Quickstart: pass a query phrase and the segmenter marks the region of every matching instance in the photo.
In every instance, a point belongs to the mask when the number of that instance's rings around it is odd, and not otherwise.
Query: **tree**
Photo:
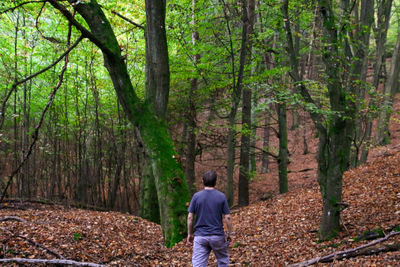
[[[242,89],[242,129],[240,153],[239,177],[238,192],[238,202],[240,206],[245,206],[249,204],[249,198],[250,160],[250,141],[252,133],[251,125],[252,125],[251,117],[252,97],[252,90],[247,86]],[[254,13],[255,5],[255,0],[250,0],[244,1],[241,2],[242,6],[242,19],[243,23],[242,46],[243,52],[252,50],[252,43],[251,36],[253,33],[253,28],[255,17]],[[241,67],[244,67],[248,58],[250,58],[251,54],[248,55],[244,54],[242,59],[241,57]]]
[[[167,106],[169,93],[170,81],[168,51],[165,27],[165,23],[166,1],[146,1],[146,27],[145,31],[146,47],[146,100],[150,103],[150,107],[158,117],[164,119],[167,111]],[[144,172],[141,178],[141,186],[140,190],[141,198],[141,216],[146,219],[158,223],[160,222],[160,218],[158,200],[154,174],[152,168],[150,155],[145,155],[144,162],[145,160]]]
[[[390,143],[389,132],[389,123],[392,111],[393,102],[396,91],[396,87],[399,82],[398,82],[400,70],[400,31],[398,31],[397,41],[394,50],[392,57],[388,79],[385,85],[384,91],[383,104],[383,108],[380,113],[377,128],[377,134],[376,138],[378,144],[386,144]]]
[[[365,163],[368,157],[369,149],[373,144],[372,139],[372,129],[373,121],[376,116],[376,112],[371,111],[376,110],[377,100],[377,93],[379,90],[379,86],[382,79],[381,79],[383,67],[385,66],[384,62],[385,46],[387,39],[387,34],[389,27],[390,17],[393,0],[378,0],[377,3],[377,13],[376,20],[374,28],[374,34],[376,46],[376,63],[374,64],[373,87],[374,93],[370,95],[369,108],[370,111],[366,118],[365,135],[365,142],[360,159],[360,163]]]
[[[130,120],[138,127],[148,155],[150,156],[152,169],[154,175],[160,209],[161,224],[166,246],[171,246],[182,239],[185,227],[186,211],[186,204],[189,198],[188,190],[182,168],[179,165],[174,158],[175,152],[165,124],[161,118],[157,116],[147,103],[141,102],[134,90],[124,60],[121,55],[120,47],[110,24],[98,3],[94,0],[89,3],[77,2],[73,0],[68,1],[83,18],[89,26],[90,31],[85,28],[75,20],[73,16],[65,7],[55,0],[48,1],[67,18],[83,35],[100,48],[104,57],[104,63],[109,73],[119,100],[125,112]]]
[[[325,44],[322,51],[322,58],[325,65],[326,84],[328,91],[330,110],[327,116],[323,116],[318,110],[317,106],[308,91],[305,85],[301,80],[298,69],[298,63],[294,49],[292,35],[288,13],[289,1],[285,0],[282,7],[287,40],[287,49],[290,59],[291,75],[296,84],[299,91],[306,103],[312,107],[308,110],[318,132],[319,137],[318,158],[318,180],[323,201],[323,208],[319,234],[321,240],[325,240],[336,236],[340,229],[340,214],[342,207],[342,179],[343,173],[350,167],[350,153],[354,131],[354,123],[355,115],[357,110],[355,100],[357,94],[355,86],[345,87],[340,76],[343,56],[341,53],[340,47],[345,45],[345,37],[338,27],[338,19],[334,10],[332,1],[324,0],[319,1],[319,11],[322,21]],[[352,74],[357,77],[357,67]]]

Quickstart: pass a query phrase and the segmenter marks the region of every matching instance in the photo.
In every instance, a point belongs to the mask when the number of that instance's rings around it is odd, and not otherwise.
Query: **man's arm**
[[[223,217],[225,223],[227,227],[227,238],[228,242],[231,242],[232,240],[231,236],[233,233],[233,228],[231,220],[231,218],[230,214],[224,214]]]
[[[190,213],[189,211],[188,215],[187,222],[188,233],[187,240],[189,243],[192,243],[194,238],[193,233],[193,223],[194,213]]]

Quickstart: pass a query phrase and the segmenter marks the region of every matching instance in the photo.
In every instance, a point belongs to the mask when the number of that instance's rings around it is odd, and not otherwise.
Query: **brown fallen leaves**
[[[342,213],[343,230],[337,238],[328,242],[318,243],[316,232],[318,228],[321,209],[321,198],[316,184],[309,188],[301,188],[283,195],[278,195],[264,202],[259,202],[238,210],[234,210],[232,214],[236,234],[231,248],[231,263],[238,266],[281,266],[361,245],[367,241],[355,242],[354,238],[361,235],[367,230],[388,229],[400,223],[400,153],[379,157],[374,162],[350,171],[346,173],[343,184],[344,188],[343,201],[351,205]],[[29,222],[5,221],[0,223],[0,240],[3,246],[0,252],[0,257],[55,258],[50,253],[18,237],[11,235],[8,231],[40,244],[58,253],[67,259],[86,261],[118,266],[190,266],[192,248],[183,241],[171,249],[164,248],[160,227],[135,216],[114,212],[103,212],[64,208],[60,206],[32,204],[27,208],[24,202],[24,209],[19,209],[20,203],[12,201],[7,207],[0,210],[0,216],[18,216]],[[366,256],[334,262],[334,266],[398,266],[400,259],[400,251],[370,256]],[[400,242],[398,237],[387,242]],[[215,262],[213,255],[210,262]]]

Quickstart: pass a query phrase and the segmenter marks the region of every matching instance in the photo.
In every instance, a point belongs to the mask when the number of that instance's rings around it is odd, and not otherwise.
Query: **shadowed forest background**
[[[374,238],[399,232],[399,208],[398,169],[390,170],[386,176],[380,172],[391,168],[379,160],[385,156],[397,163],[399,120],[398,95],[400,88],[400,2],[396,0],[289,1],[227,0],[114,1],[74,0],[63,1],[51,0],[26,1],[10,0],[0,2],[0,198],[5,223],[4,234],[18,237],[22,221],[37,220],[39,216],[22,210],[52,211],[60,221],[69,220],[64,216],[104,216],[107,225],[113,223],[113,215],[121,219],[121,226],[106,226],[113,229],[139,225],[132,235],[116,243],[109,255],[92,248],[89,256],[71,256],[75,260],[111,264],[157,266],[176,259],[175,266],[187,264],[189,252],[180,241],[186,236],[186,208],[192,194],[202,188],[201,175],[205,170],[216,170],[219,176],[217,188],[226,194],[237,224],[241,221],[254,228],[259,227],[259,236],[241,231],[234,247],[233,260],[240,265],[287,264],[311,258],[338,245],[351,246],[343,240],[374,230],[383,232]],[[301,255],[278,251],[266,256],[265,235],[269,230],[261,226],[279,220],[270,218],[278,213],[281,220],[290,214],[299,215],[312,235],[305,243],[314,251]],[[348,192],[359,192],[357,204],[371,206],[375,203],[358,190],[364,187],[373,194],[370,199],[394,201],[381,206],[382,220],[374,222],[365,219],[365,225],[346,225],[345,218],[357,218],[358,211],[348,197]],[[89,229],[67,233],[75,251],[91,240]],[[49,258],[45,252],[23,254],[20,247],[4,251],[1,258]],[[290,235],[291,218],[279,223],[282,227],[275,230],[283,243],[300,233]],[[297,199],[303,204],[278,209],[279,202],[291,203]],[[142,226],[151,229],[147,237],[134,235]],[[169,258],[163,245],[174,248],[175,258]],[[359,174],[347,181],[343,174],[349,170]],[[138,258],[120,248],[125,241],[125,247],[136,251]],[[89,211],[71,209],[71,215],[61,215],[68,208],[85,208]],[[317,242],[331,242],[340,237],[340,242],[319,246]],[[364,173],[362,169],[375,161],[377,165]],[[3,246],[17,247],[4,237]],[[299,243],[290,245],[295,251],[303,246]],[[134,245],[138,238],[143,240],[142,247]],[[119,237],[111,237],[100,242],[104,244]],[[156,243],[151,242],[153,233],[158,238]],[[237,256],[248,251],[248,258]],[[365,210],[363,216],[375,216]],[[252,216],[260,221],[251,223]],[[106,211],[98,214],[91,210]]]

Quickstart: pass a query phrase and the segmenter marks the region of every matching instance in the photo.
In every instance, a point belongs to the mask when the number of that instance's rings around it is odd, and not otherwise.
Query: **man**
[[[214,188],[216,184],[217,174],[213,171],[206,171],[203,176],[203,181],[204,189],[194,194],[188,210],[188,217],[187,221],[188,227],[188,234],[187,241],[192,244],[194,240],[192,261],[193,267],[203,267],[207,265],[210,252],[213,250],[218,262],[218,267],[228,266],[229,260],[228,247],[232,240],[231,236],[232,232],[232,225],[229,211],[229,207],[225,195]],[[223,225],[223,218],[227,227],[227,236],[225,237]],[[193,219],[195,215],[196,217],[193,233]]]

